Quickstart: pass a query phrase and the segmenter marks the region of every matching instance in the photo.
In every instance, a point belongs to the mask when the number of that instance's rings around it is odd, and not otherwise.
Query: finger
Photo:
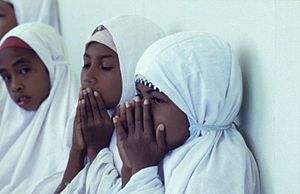
[[[88,123],[92,123],[94,119],[94,117],[91,106],[90,99],[89,99],[87,90],[83,90],[84,98],[84,103],[85,101],[84,105],[86,112],[86,120]]]
[[[147,135],[154,136],[154,131],[152,115],[150,102],[149,99],[145,99],[143,105],[143,119],[144,131]]]
[[[94,120],[99,119],[101,119],[101,116],[99,111],[100,111],[98,107],[98,105],[96,101],[96,97],[90,88],[87,88],[87,94],[91,107],[90,107],[92,114],[94,118]]]
[[[133,113],[131,104],[127,101],[125,102],[126,116],[126,121],[128,128],[128,135],[133,135],[135,127]]]
[[[135,129],[136,133],[142,133],[144,131],[143,128],[143,124],[142,117],[143,119],[142,113],[143,115],[141,104],[140,98],[139,97],[135,97],[134,99],[135,103],[135,108],[134,106],[135,113],[134,111],[135,125]]]
[[[79,96],[79,100],[82,100],[83,98],[83,89],[84,88],[80,87]]]
[[[79,100],[76,107],[75,117],[75,121],[81,120],[80,119],[80,108],[81,100]]]
[[[121,123],[120,117],[116,116],[113,118],[113,122],[116,130],[117,140],[119,143],[122,139],[123,140],[127,138],[127,135]]]
[[[121,117],[120,116],[120,107],[119,105],[116,109],[116,111],[112,114],[115,116]]]
[[[166,151],[166,135],[165,126],[163,124],[159,124],[156,130],[156,138],[158,149],[159,152],[161,153],[165,153]]]
[[[125,104],[124,103],[120,105],[120,116],[121,122],[123,126],[125,129],[126,130],[128,128],[126,118],[126,111]]]
[[[99,111],[101,117],[104,118],[110,118],[110,117],[106,109],[106,107],[104,103],[103,97],[102,96],[99,92],[95,91],[94,90],[94,95],[96,99],[97,104]]]
[[[86,129],[86,124],[87,122],[86,117],[85,104],[85,100],[81,100],[80,107],[79,105],[80,109],[80,117],[81,129],[84,130]]]

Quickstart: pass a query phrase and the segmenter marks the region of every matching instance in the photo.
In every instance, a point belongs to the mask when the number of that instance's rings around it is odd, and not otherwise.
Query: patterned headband
[[[141,84],[151,88],[154,90],[164,94],[162,91],[151,82],[149,81],[144,77],[140,75],[137,75],[136,78],[135,84],[137,87],[137,84]]]

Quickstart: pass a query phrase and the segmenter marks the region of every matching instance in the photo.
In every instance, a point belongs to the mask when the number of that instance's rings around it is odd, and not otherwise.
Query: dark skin
[[[79,102],[77,106],[76,118],[74,122],[73,141],[68,164],[62,181],[56,192],[59,193],[65,188],[67,182],[71,182],[72,180],[84,166],[84,158],[87,154],[91,162],[95,159],[98,153],[104,148],[109,147],[110,140],[113,132],[114,127],[111,119],[107,111],[109,109],[116,107],[121,97],[122,85],[121,73],[117,54],[111,49],[103,44],[92,42],[88,46],[84,54],[84,65],[81,74],[81,89],[79,97]]]
[[[0,1],[0,39],[10,30],[16,26],[17,26],[17,23],[16,16],[14,11],[13,6],[8,3],[1,0]]]
[[[164,157],[167,152],[176,148],[183,144],[189,136],[189,123],[186,115],[164,94],[154,90],[150,87],[139,84],[137,86],[137,91],[140,98],[135,98],[134,104],[127,102],[125,104],[125,110],[120,110],[119,116],[114,117],[114,122],[117,133],[117,137],[118,147],[123,163],[131,169],[131,176],[129,173],[129,177],[122,177],[122,184],[124,187],[133,174],[144,168],[158,165]]]
[[[4,81],[7,87],[10,96],[15,103],[20,107],[25,110],[30,111],[36,111],[44,100],[47,98],[50,92],[50,80],[48,71],[45,65],[34,51],[30,49],[18,48],[6,48],[0,51],[0,74]]]

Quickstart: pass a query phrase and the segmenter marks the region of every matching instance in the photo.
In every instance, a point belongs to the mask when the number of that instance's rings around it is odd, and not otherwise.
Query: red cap
[[[10,37],[8,38],[4,41],[0,47],[0,50],[7,48],[21,48],[28,49],[32,50],[32,48],[25,42],[19,38],[17,37]]]

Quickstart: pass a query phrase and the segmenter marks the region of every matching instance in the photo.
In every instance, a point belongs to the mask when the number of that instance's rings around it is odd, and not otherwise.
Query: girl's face
[[[37,110],[41,103],[48,97],[50,90],[50,80],[48,72],[44,64],[38,56],[33,50],[20,48],[6,48],[0,51],[0,74],[5,82],[10,96],[16,104],[17,104],[22,108],[28,111],[33,111]]]
[[[0,1],[0,39],[11,29],[16,26],[17,26],[16,16],[12,6],[5,2],[1,0]]]
[[[149,99],[151,103],[152,113],[154,128],[155,130],[160,123],[164,124],[166,132],[167,150],[171,150],[182,145],[186,141],[189,136],[189,123],[186,114],[183,112],[164,94],[152,89],[152,88],[141,84],[137,84],[136,91],[137,89],[137,94],[142,100]]]
[[[122,89],[122,83],[121,74],[118,57],[117,53],[108,47],[100,43],[92,42],[88,46],[84,54],[84,65],[81,72],[81,84],[83,88],[91,88],[91,89],[99,92],[102,96],[106,109],[110,109],[116,107],[121,97]]]

